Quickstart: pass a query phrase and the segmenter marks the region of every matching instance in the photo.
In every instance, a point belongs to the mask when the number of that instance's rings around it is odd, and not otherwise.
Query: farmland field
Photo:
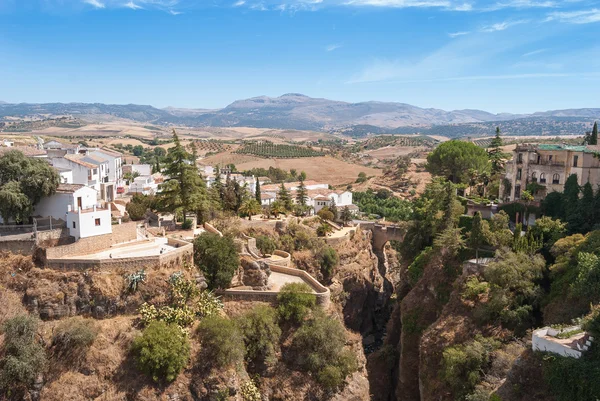
[[[324,153],[316,151],[311,148],[293,145],[275,144],[273,142],[246,143],[236,151],[236,153],[267,158],[294,158],[313,157],[324,156]]]

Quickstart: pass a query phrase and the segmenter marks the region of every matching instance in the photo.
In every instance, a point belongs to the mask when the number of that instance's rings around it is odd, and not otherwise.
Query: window
[[[541,160],[541,155],[538,154],[537,157],[537,164],[540,164]]]
[[[522,153],[519,153],[517,159],[517,163],[523,163],[523,157]]]
[[[539,182],[542,183],[546,183],[546,181],[545,174],[543,173],[540,174],[540,178]]]
[[[552,162],[553,159],[553,155],[549,155],[548,157],[548,161],[551,162]]]
[[[573,157],[573,167],[578,167],[578,157],[577,155]]]
[[[95,226],[100,226],[101,224],[100,218],[96,218],[95,221]]]
[[[516,180],[517,178],[517,180],[521,180],[522,176],[522,169],[518,169],[517,174]]]
[[[76,227],[76,223],[74,220],[72,223],[72,228],[75,229]]]
[[[531,181],[533,182],[537,182],[537,173],[535,172],[533,172],[531,177]]]
[[[521,192],[521,187],[520,185],[516,185],[515,188],[515,199],[520,198]]]
[[[96,168],[97,169],[93,169],[93,173],[94,175],[98,174],[98,169]]]
[[[555,174],[553,175],[552,184],[560,184],[560,176],[559,174]]]

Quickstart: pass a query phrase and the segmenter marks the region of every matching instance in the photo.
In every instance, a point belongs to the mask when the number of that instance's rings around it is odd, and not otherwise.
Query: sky
[[[156,107],[221,108],[238,99],[262,95],[277,96],[291,92],[343,101],[390,101],[448,110],[479,109],[495,112],[525,113],[555,109],[600,107],[600,0],[0,0],[0,100],[13,103],[70,102],[151,104]]]

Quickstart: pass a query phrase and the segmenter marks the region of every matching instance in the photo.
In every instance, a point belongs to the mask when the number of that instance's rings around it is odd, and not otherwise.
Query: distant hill
[[[379,102],[374,101],[353,103],[310,97],[295,92],[277,97],[262,96],[236,101],[220,110],[170,108],[160,109],[146,105],[110,105],[98,103],[90,104],[82,103],[14,104],[0,103],[0,117],[51,116],[62,116],[67,115],[91,121],[98,120],[124,119],[153,124],[197,127],[208,126],[218,127],[239,126],[280,129],[310,130],[342,133],[349,136],[360,137],[372,134],[402,134],[415,133],[454,136],[471,136],[490,135],[496,125],[500,125],[505,133],[517,135],[540,135],[583,134],[592,120],[600,118],[600,108],[558,110],[525,114],[495,114],[480,110],[461,110],[447,111],[430,108],[422,108],[403,103]]]

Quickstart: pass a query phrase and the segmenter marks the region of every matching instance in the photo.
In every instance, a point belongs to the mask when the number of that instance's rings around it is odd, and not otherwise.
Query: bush
[[[292,340],[292,347],[294,351],[294,358],[292,362],[301,369],[308,371],[316,375],[317,380],[323,388],[330,392],[341,386],[346,376],[358,368],[356,357],[351,351],[345,349],[346,336],[343,325],[339,321],[320,312],[298,329]]]
[[[334,269],[339,263],[339,257],[336,250],[330,246],[326,246],[320,250],[317,256],[321,267],[321,272],[324,277],[328,278],[332,276]]]
[[[277,324],[277,315],[276,310],[269,306],[257,306],[236,320],[239,326],[246,346],[246,358],[255,363],[264,363],[269,366],[276,360],[275,356],[278,349],[279,340],[281,335],[281,330]]]
[[[131,202],[126,205],[126,210],[131,220],[135,221],[139,221],[143,219],[147,210],[147,209],[146,205],[138,203]]]
[[[211,291],[205,291],[201,292],[196,303],[196,315],[201,318],[204,318],[214,316],[218,316],[223,308],[223,304],[218,296],[214,295]]]
[[[323,208],[318,211],[320,212],[317,212],[318,217],[324,220],[334,220],[335,217],[333,212],[327,207],[323,207]]]
[[[326,223],[322,223],[317,227],[316,232],[319,237],[324,237],[328,234],[333,231],[333,229],[330,225]]]
[[[239,265],[239,256],[235,245],[232,238],[226,236],[222,237],[215,234],[206,233],[197,237],[194,242],[194,261],[197,267],[203,272],[210,289],[221,288],[229,288],[233,276]]]
[[[47,362],[44,349],[36,340],[38,322],[35,318],[25,315],[20,315],[5,321],[1,328],[4,335],[3,357],[0,361],[0,389],[5,390],[7,394],[21,391],[30,387],[34,382],[38,374],[44,371]]]
[[[261,235],[256,238],[256,245],[263,255],[272,254],[276,249],[276,245],[275,241],[271,238],[265,235]]]
[[[205,360],[210,362],[212,366],[224,368],[243,360],[244,354],[244,341],[241,333],[235,322],[231,320],[217,316],[212,316],[206,318],[201,321],[197,331],[202,343],[202,349],[205,354]]]
[[[191,220],[193,219],[186,219],[182,224],[182,229],[184,230],[188,230],[192,228],[193,221]]]
[[[177,326],[160,321],[156,321],[149,324],[142,334],[134,340],[132,350],[136,360],[138,368],[143,372],[151,377],[155,382],[159,382],[163,380],[169,382],[173,381],[187,364],[190,358],[190,346],[188,338],[181,331]]]
[[[285,321],[290,321],[295,323],[299,323],[303,321],[311,310],[316,306],[316,297],[312,292],[311,288],[307,284],[301,283],[288,283],[282,287],[277,297],[278,305],[278,313],[280,318]]]
[[[253,381],[247,381],[241,385],[240,390],[241,396],[244,401],[261,401],[262,399],[261,395],[259,390]]]
[[[79,355],[88,349],[97,337],[98,331],[94,321],[89,319],[85,319],[81,317],[73,317],[59,323],[55,328],[52,339],[52,346],[58,355]]]
[[[489,290],[489,285],[486,281],[481,282],[478,278],[473,276],[468,279],[465,284],[465,288],[461,295],[463,299],[475,301],[479,298],[479,295],[484,294]]]

